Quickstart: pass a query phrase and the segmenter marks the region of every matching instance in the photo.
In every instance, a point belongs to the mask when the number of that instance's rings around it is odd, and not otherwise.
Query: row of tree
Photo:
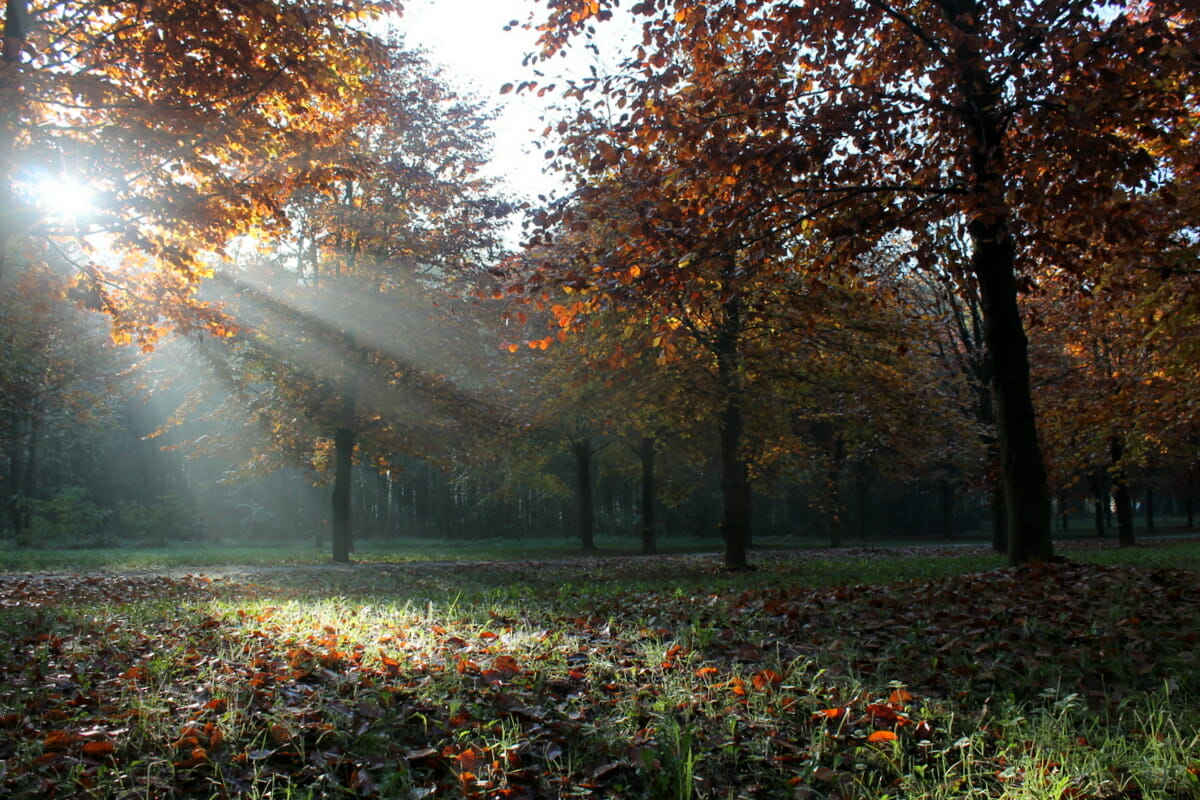
[[[754,524],[782,513],[834,542],[864,534],[883,498],[903,497],[906,485],[938,488],[938,531],[986,498],[996,545],[1015,563],[1051,557],[1052,487],[1093,494],[1098,514],[1114,500],[1123,541],[1131,541],[1133,486],[1153,475],[1162,495],[1190,496],[1199,419],[1194,380],[1196,229],[1198,22],[1186,2],[1108,6],[1075,0],[796,3],[670,0],[638,3],[625,12],[597,0],[548,0],[538,70],[618,15],[641,33],[617,67],[549,87],[540,72],[519,91],[561,91],[568,107],[546,129],[547,162],[570,182],[567,194],[530,210],[528,243],[515,253],[503,245],[515,205],[485,178],[489,116],[380,23],[390,3],[222,3],[193,15],[184,4],[66,3],[38,11],[10,2],[2,71],[0,285],[6,318],[2,481],[12,532],[24,535],[53,487],[36,481],[52,432],[95,461],[117,445],[172,448],[170,470],[121,473],[145,494],[205,491],[284,470],[330,486],[333,559],[351,557],[352,486],[380,492],[361,470],[385,475],[387,503],[358,504],[358,515],[389,531],[397,524],[393,478],[418,462],[447,475],[440,515],[479,512],[541,526],[570,518],[585,549],[595,544],[597,459],[630,467],[643,549],[653,552],[663,510],[713,497],[729,568],[745,567]],[[39,204],[38,184],[66,168],[100,193],[90,213],[71,217]],[[142,360],[99,344],[71,305],[107,312],[115,343],[141,345]],[[239,514],[209,515],[219,528],[294,513],[226,495]],[[150,427],[120,417],[148,395],[172,410]],[[284,484],[255,484],[312,517],[309,495]],[[206,480],[160,478],[187,473],[184,450],[205,467]],[[113,509],[126,492],[99,482],[92,493]],[[571,513],[550,497],[573,496]]]

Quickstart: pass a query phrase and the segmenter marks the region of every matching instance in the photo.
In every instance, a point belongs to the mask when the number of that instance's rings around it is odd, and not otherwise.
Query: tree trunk
[[[955,495],[953,483],[947,478],[941,478],[939,482],[940,488],[941,512],[941,524],[942,534],[945,539],[953,541],[955,539],[954,514]]]
[[[28,435],[23,462],[20,467],[18,504],[15,517],[17,542],[19,546],[28,547],[33,546],[33,502],[36,496],[38,487],[38,458],[40,442],[41,416],[37,411],[28,416]]]
[[[1096,469],[1089,478],[1090,485],[1095,503],[1094,518],[1094,524],[1097,538],[1101,538],[1105,535],[1106,527],[1106,514],[1110,498],[1107,475],[1102,469]]]
[[[741,300],[736,292],[731,292],[722,305],[722,317],[713,345],[722,397],[719,421],[722,508],[721,529],[724,545],[724,564],[727,569],[740,570],[749,568],[747,552],[751,536],[751,487],[748,467],[742,453],[745,423],[743,401],[745,379],[741,361],[741,340],[744,322]],[[734,264],[731,259],[722,269],[725,287],[731,286],[736,281]]]
[[[1007,504],[1005,500],[1004,483],[998,479],[993,479],[991,487],[989,513],[991,522],[993,550],[998,553],[1007,553],[1008,547]]]
[[[1135,541],[1133,511],[1131,494],[1123,478],[1115,478],[1112,485],[1114,503],[1116,507],[1119,545],[1123,547],[1133,546]]]
[[[831,547],[836,548],[843,546],[845,529],[845,510],[842,504],[841,475],[845,459],[845,444],[839,432],[831,421],[820,421],[813,424],[813,436],[826,455],[825,464],[825,491],[823,515],[826,537]]]
[[[864,465],[860,462],[858,466],[854,471],[854,501],[857,511],[855,518],[855,525],[859,545],[865,545],[867,541],[867,485]]]
[[[727,569],[746,569],[748,565],[748,546],[751,530],[750,516],[751,510],[751,493],[748,469],[741,455],[744,419],[740,398],[728,398],[720,414],[720,445],[721,487],[723,503],[721,529],[724,542],[724,563]]]
[[[591,473],[592,457],[594,453],[590,437],[585,437],[570,443],[576,460],[577,486],[577,529],[582,549],[586,551],[595,551],[594,534],[594,505]]]
[[[1154,512],[1155,494],[1153,488],[1147,487],[1145,492],[1146,512],[1146,529],[1147,535],[1153,534],[1155,525],[1154,518]]]
[[[651,436],[643,436],[638,453],[641,464],[641,483],[640,528],[642,553],[647,555],[656,554],[656,534],[654,508],[655,500],[655,466],[656,444],[655,438]]]
[[[1014,565],[1030,561],[1049,560],[1054,556],[1050,519],[1051,513],[1047,473],[1038,440],[1030,379],[1028,343],[1020,313],[1016,275],[1016,248],[1011,232],[1012,213],[1004,200],[1004,120],[1000,85],[994,81],[978,48],[980,6],[977,0],[942,0],[941,6],[949,22],[963,32],[955,52],[969,160],[972,201],[967,224],[973,247],[971,266],[979,288],[991,377],[1007,512],[1009,564]]]
[[[335,474],[332,501],[332,560],[337,563],[349,563],[352,549],[351,490],[353,454],[355,443],[355,430],[351,427],[340,427],[335,430]]]
[[[1135,542],[1133,510],[1132,498],[1125,475],[1121,468],[1121,461],[1124,451],[1123,443],[1119,439],[1115,438],[1110,441],[1110,454],[1112,466],[1112,475],[1111,482],[1113,497],[1117,515],[1118,541],[1119,545],[1123,547],[1132,546]]]

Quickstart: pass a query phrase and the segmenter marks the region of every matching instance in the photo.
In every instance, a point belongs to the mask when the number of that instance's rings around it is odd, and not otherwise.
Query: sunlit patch
[[[84,181],[70,177],[58,176],[48,176],[40,179],[31,186],[32,198],[38,207],[49,215],[68,221],[74,221],[92,214],[95,210],[95,191]]]

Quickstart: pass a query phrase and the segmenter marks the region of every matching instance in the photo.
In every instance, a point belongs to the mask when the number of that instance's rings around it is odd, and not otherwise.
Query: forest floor
[[[1067,563],[1008,568],[981,546],[754,552],[755,573],[727,573],[713,554],[508,561],[458,561],[205,569],[204,574],[141,570],[5,574],[0,580],[0,793],[6,797],[218,798],[318,797],[441,798],[644,797],[657,798],[909,798],[1200,799],[1200,543],[1174,540],[1120,551],[1081,540],[1062,546]]]

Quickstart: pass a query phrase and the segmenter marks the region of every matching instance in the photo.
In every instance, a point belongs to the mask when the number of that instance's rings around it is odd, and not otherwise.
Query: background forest
[[[222,3],[185,13],[171,4],[8,4],[0,140],[0,534],[6,547],[310,543],[341,561],[369,542],[566,539],[587,549],[618,536],[644,550],[723,537],[729,566],[744,566],[746,545],[759,541],[842,544],[920,537],[984,537],[1019,560],[1049,554],[1025,523],[1133,540],[1134,525],[1193,524],[1200,424],[1197,382],[1197,21],[1190,3],[942,2],[738,3],[606,3],[554,0],[531,9],[540,47],[500,93],[555,96],[538,145],[565,187],[558,197],[525,198],[487,173],[492,110],[458,89],[405,38],[393,3]],[[555,78],[559,54],[594,47],[598,30],[623,23],[631,34],[616,63]]]

